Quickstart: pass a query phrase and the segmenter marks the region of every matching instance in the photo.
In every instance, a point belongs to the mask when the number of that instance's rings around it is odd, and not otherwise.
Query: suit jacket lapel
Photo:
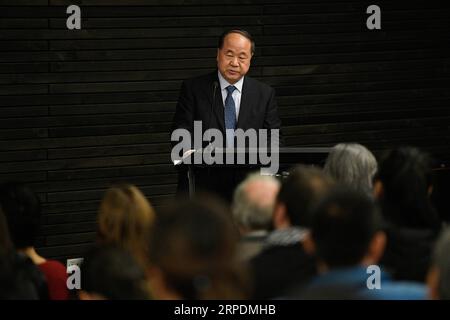
[[[245,77],[242,89],[241,98],[240,108],[238,117],[237,128],[247,129],[246,128],[242,126],[247,122],[247,120],[250,115],[252,99],[252,95],[250,82],[249,82],[247,77]]]
[[[212,104],[214,100],[216,101],[212,109],[218,125],[218,129],[222,131],[222,132],[226,132],[225,131],[224,108],[221,91],[220,83],[217,74],[217,69],[212,75],[209,90],[208,97],[209,95],[210,104]],[[215,99],[213,97],[213,87],[214,81],[216,81],[218,85],[215,91]],[[214,123],[212,123],[212,127],[215,128]]]
[[[222,98],[221,89],[220,84],[219,84],[216,90],[215,95],[215,104],[214,109],[217,120],[219,125],[219,129],[223,132],[225,132],[225,123],[224,110],[224,106]]]

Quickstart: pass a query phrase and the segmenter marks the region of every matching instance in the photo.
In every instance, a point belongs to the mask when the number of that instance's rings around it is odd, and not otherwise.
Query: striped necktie
[[[236,128],[236,113],[235,102],[232,96],[232,94],[237,87],[231,85],[225,88],[228,92],[227,96],[225,100],[225,111],[224,109],[225,117],[225,124],[227,144],[227,147],[234,147],[234,131]]]

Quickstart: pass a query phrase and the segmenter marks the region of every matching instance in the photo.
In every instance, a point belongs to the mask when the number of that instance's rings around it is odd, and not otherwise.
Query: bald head
[[[234,219],[241,229],[244,229],[249,231],[262,230],[267,230],[271,223],[273,209],[276,198],[281,184],[274,178],[270,176],[262,176],[258,174],[250,176],[239,185],[235,192],[233,202],[233,211]]]
[[[261,207],[273,206],[277,194],[279,189],[279,183],[274,179],[255,179],[248,182],[244,187],[244,191],[249,201]]]

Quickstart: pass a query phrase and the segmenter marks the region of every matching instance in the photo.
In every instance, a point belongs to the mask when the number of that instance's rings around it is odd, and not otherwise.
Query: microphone
[[[205,132],[206,130],[211,128],[211,118],[214,111],[214,109],[216,102],[216,92],[219,85],[217,80],[216,79],[213,83],[212,88],[212,102],[210,108],[209,116],[208,121],[208,125],[206,129],[205,128]],[[208,146],[211,144],[211,139],[209,139]]]
[[[212,103],[211,103],[209,115],[208,120],[208,125],[206,130],[205,128],[205,131],[211,128],[211,118],[214,111],[214,109],[216,102],[216,92],[219,85],[217,80],[215,80],[212,85]],[[210,150],[205,153],[211,155],[212,151],[210,149],[211,143],[212,143],[211,138],[210,138],[206,147],[202,148],[205,150]],[[208,177],[210,174],[210,169],[208,166]]]
[[[219,86],[218,81],[214,81],[212,87],[212,102],[209,115],[207,130],[211,128],[211,118],[214,111],[214,109],[216,102],[216,93],[218,86]],[[210,142],[211,144],[211,141]]]

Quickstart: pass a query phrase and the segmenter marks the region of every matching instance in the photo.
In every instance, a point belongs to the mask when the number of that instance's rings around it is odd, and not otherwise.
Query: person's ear
[[[440,300],[438,286],[439,288],[439,270],[436,266],[432,266],[429,270],[427,274],[426,281],[428,292],[428,298],[435,300],[439,300],[439,298]]]
[[[366,256],[369,261],[366,262],[369,264],[377,264],[381,259],[384,253],[385,247],[386,247],[387,239],[386,235],[383,231],[380,231],[376,232],[369,244],[368,251]]]
[[[315,255],[316,251],[316,248],[315,243],[312,237],[311,232],[308,232],[302,241],[303,248],[307,254],[311,255]]]
[[[381,180],[375,180],[374,184],[373,185],[373,194],[375,199],[381,199],[384,193],[384,188],[382,183]]]
[[[275,229],[285,228],[290,226],[289,220],[287,216],[287,212],[286,206],[282,203],[276,203],[275,205],[273,215],[273,225]]]
[[[217,63],[219,61],[220,49],[221,48],[217,48],[217,52],[216,59]]]

